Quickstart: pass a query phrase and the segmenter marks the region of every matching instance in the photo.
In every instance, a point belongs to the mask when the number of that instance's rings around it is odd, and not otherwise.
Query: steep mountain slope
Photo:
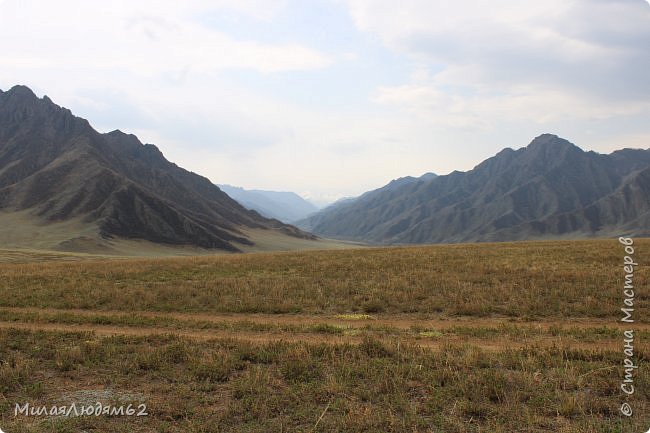
[[[607,155],[584,151],[565,140],[550,134],[544,134],[533,140],[527,147],[518,150],[506,149],[467,172],[456,172],[425,181],[407,183],[386,191],[387,187],[365,194],[356,200],[329,212],[323,211],[297,224],[321,235],[380,243],[416,243],[494,241],[557,237],[606,236],[624,232],[640,235],[650,233],[648,222],[650,151],[626,149]]]
[[[365,230],[368,226],[360,225],[364,222],[360,219],[346,227],[340,223],[339,218],[354,217],[354,211],[361,209],[369,209],[369,217],[377,219],[389,218],[394,208],[382,206],[384,202],[395,200],[398,194],[409,190],[412,186],[421,184],[435,178],[437,175],[433,173],[427,173],[419,177],[407,176],[393,180],[381,188],[367,192],[358,197],[340,199],[327,207],[305,219],[295,222],[297,226],[309,231],[319,230],[332,232],[336,236],[349,239],[366,240],[361,237],[355,235],[353,227],[357,227],[361,230]],[[338,228],[344,229],[339,233]]]
[[[240,187],[218,184],[219,188],[242,205],[247,208],[258,212],[265,217],[277,219],[286,223],[290,223],[304,218],[318,210],[318,208],[298,195],[292,192],[282,192],[259,190],[247,190]]]
[[[74,219],[97,226],[101,238],[117,237],[177,245],[186,244],[202,247],[238,251],[236,244],[250,245],[254,242],[244,233],[243,228],[274,230],[290,236],[307,238],[311,236],[293,227],[263,217],[242,207],[207,179],[170,163],[154,145],[140,143],[136,137],[116,131],[103,135],[94,130],[86,120],[74,116],[70,111],[55,104],[46,96],[39,100],[27,87],[17,86],[6,92],[0,91],[0,211],[7,212],[25,211],[46,221],[53,222]]]

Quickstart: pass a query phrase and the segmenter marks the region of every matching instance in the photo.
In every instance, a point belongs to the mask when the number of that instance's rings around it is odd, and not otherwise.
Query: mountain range
[[[314,236],[376,244],[448,243],[537,239],[650,235],[650,150],[622,149],[606,155],[583,150],[557,135],[543,134],[519,150],[505,149],[466,172],[400,178],[356,198],[341,200],[320,211],[295,194],[245,189],[222,185],[225,192],[206,178],[169,162],[155,145],[141,143],[135,136],[116,130],[102,135],[87,122],[44,96],[40,99],[26,86],[16,86],[6,92],[0,91],[0,246],[116,253],[127,240],[153,244],[235,252],[262,249],[325,248],[334,246]],[[293,226],[285,223],[304,217]]]
[[[543,134],[519,150],[505,149],[466,172],[455,171],[443,176],[398,179],[380,189],[368,192],[359,197],[325,209],[297,223],[300,227],[322,236],[383,244],[442,243],[615,236],[625,233],[637,236],[649,236],[650,229],[650,150],[624,149],[607,155],[584,151],[568,141],[552,134]]]
[[[3,219],[17,225],[12,232],[20,230],[19,223],[32,224],[26,232],[44,225],[75,221],[75,231],[86,233],[83,237],[61,238],[55,247],[64,249],[76,243],[94,243],[105,246],[116,239],[135,239],[169,245],[185,245],[236,252],[255,244],[254,233],[304,240],[316,240],[312,235],[243,207],[206,178],[186,170],[168,161],[155,145],[142,143],[134,136],[117,130],[104,134],[95,131],[86,120],[75,116],[68,110],[57,105],[46,96],[39,98],[26,86],[16,86],[5,92],[0,91],[0,210]],[[16,234],[7,232],[6,238]]]
[[[287,223],[291,223],[304,218],[318,211],[318,207],[293,192],[283,192],[260,190],[249,190],[239,187],[222,184],[218,184],[219,188],[245,207],[255,211],[268,218],[273,218]]]

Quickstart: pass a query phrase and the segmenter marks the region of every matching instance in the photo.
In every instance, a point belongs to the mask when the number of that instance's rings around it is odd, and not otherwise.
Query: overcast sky
[[[399,0],[347,0],[71,1],[0,0],[0,90],[22,83],[90,121],[101,133],[116,129],[136,134],[142,141],[156,144],[167,158],[216,182],[251,188],[294,191],[318,201],[360,194],[401,176],[467,170],[505,147],[520,148],[545,131],[557,134],[588,150],[605,152],[624,147],[650,147],[650,4],[644,0]]]

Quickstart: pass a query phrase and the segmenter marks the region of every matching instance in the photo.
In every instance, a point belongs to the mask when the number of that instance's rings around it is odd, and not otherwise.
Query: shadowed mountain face
[[[320,212],[297,224],[320,235],[379,243],[426,243],[518,240],[540,238],[599,236],[614,236],[624,233],[639,235],[650,235],[650,150],[626,149],[607,155],[584,151],[567,141],[554,135],[544,134],[533,140],[527,147],[518,150],[506,149],[467,172],[454,172],[448,175],[385,187],[365,194],[354,200]]]
[[[249,209],[255,210],[265,217],[277,219],[287,223],[291,223],[300,219],[304,218],[318,210],[318,208],[298,195],[292,192],[282,192],[258,190],[248,190],[238,187],[227,185],[218,185],[220,189],[244,206]]]
[[[0,210],[7,212],[27,209],[50,222],[79,217],[85,222],[97,224],[102,236],[142,239],[160,243],[183,244],[237,251],[234,242],[249,246],[253,242],[242,233],[241,228],[276,230],[291,236],[307,238],[311,236],[293,227],[262,217],[256,212],[245,209],[205,178],[170,163],[154,145],[140,143],[136,137],[116,131],[103,135],[94,130],[86,120],[74,116],[70,111],[55,104],[48,97],[38,98],[27,87],[17,86],[6,92],[0,91]]]

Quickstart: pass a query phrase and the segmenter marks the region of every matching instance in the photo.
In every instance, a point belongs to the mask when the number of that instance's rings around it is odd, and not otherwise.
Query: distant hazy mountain
[[[298,229],[261,216],[244,208],[205,178],[185,170],[166,160],[156,146],[139,142],[135,136],[116,131],[101,135],[85,120],[74,116],[70,111],[55,104],[47,97],[39,99],[27,87],[17,86],[6,92],[0,91],[0,209],[3,215],[14,212],[35,217],[47,223],[75,220],[81,226],[96,227],[100,239],[120,238],[145,240],[158,243],[192,245],[202,247],[238,251],[237,245],[249,246],[255,243],[246,232],[252,230],[270,230],[294,237],[312,237]]]
[[[606,155],[584,151],[567,141],[554,135],[545,134],[536,138],[526,147],[518,150],[506,149],[467,172],[454,172],[448,175],[418,180],[397,180],[380,189],[366,193],[354,201],[324,210],[302,221],[297,225],[324,236],[386,244],[391,243],[420,243],[494,241],[567,237],[612,236],[627,233],[639,236],[650,234],[650,150],[625,149]]]
[[[290,223],[305,218],[319,209],[314,205],[293,192],[281,192],[258,190],[247,190],[240,187],[219,184],[220,189],[226,193],[245,207],[256,211],[265,217],[277,219],[286,223]]]

